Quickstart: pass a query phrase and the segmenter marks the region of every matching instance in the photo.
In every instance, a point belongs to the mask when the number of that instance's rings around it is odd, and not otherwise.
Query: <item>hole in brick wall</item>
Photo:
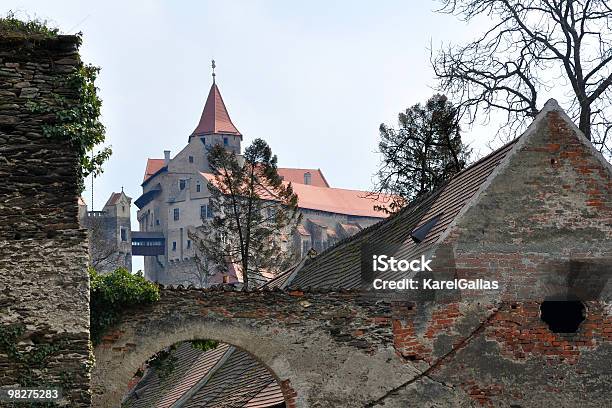
[[[585,320],[585,308],[582,302],[578,300],[548,300],[543,302],[540,307],[541,319],[548,325],[550,330],[555,333],[575,333],[578,329],[579,325]]]

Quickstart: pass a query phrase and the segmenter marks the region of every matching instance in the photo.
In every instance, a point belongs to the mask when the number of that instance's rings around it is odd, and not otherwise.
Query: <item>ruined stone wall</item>
[[[49,385],[62,387],[65,398],[63,405],[73,407],[90,406],[89,382],[89,281],[86,265],[87,260],[86,233],[79,226],[77,218],[77,175],[78,157],[67,141],[47,138],[43,134],[43,124],[52,119],[47,115],[32,113],[28,102],[42,102],[53,93],[59,94],[76,103],[76,95],[66,82],[69,75],[79,66],[78,37],[60,36],[52,39],[13,37],[0,37],[0,322],[0,385],[42,386]]]
[[[115,407],[127,390],[128,383],[139,367],[156,352],[177,342],[196,339],[211,339],[230,344],[245,350],[255,357],[277,376],[289,407],[360,407],[416,375],[416,371],[412,366],[405,364],[394,354],[391,324],[391,306],[387,303],[364,302],[359,292],[264,291],[242,292],[225,289],[208,289],[162,290],[160,302],[131,310],[124,316],[122,323],[109,332],[95,351],[96,363],[92,376],[93,407]]]
[[[436,266],[450,277],[498,280],[504,290],[488,295],[481,291],[465,292],[429,304],[413,302],[397,306],[393,321],[395,346],[401,357],[412,362],[429,376],[429,386],[419,381],[404,385],[396,396],[389,396],[386,401],[400,400],[416,393],[426,398],[446,388],[461,390],[481,406],[541,407],[547,405],[589,407],[606,406],[612,383],[612,316],[609,307],[612,264],[612,185],[609,165],[597,158],[589,144],[560,112],[554,111],[547,114],[526,140],[519,141],[518,150],[499,171],[453,228],[437,251]],[[542,303],[548,300],[560,301],[567,298],[582,301],[585,319],[574,332],[554,332],[542,318]],[[556,301],[552,307],[560,307]]]

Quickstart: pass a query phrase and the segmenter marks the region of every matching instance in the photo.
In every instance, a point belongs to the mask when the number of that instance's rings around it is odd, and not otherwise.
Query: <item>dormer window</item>
[[[305,174],[304,172],[304,184],[309,185],[311,184],[311,179],[312,177],[310,172],[306,172]]]
[[[418,244],[425,240],[428,234],[433,228],[437,223],[443,214],[441,213],[436,216],[425,223],[413,231],[411,232],[410,236],[415,243]]]

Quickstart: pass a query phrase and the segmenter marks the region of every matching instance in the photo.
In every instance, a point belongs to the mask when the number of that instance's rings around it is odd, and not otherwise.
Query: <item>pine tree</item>
[[[394,196],[384,209],[389,212],[396,212],[409,201],[434,189],[465,167],[472,151],[461,140],[459,121],[456,108],[448,100],[446,96],[437,94],[431,97],[425,105],[417,104],[398,115],[398,129],[396,129],[381,123],[379,148],[382,158],[381,166],[376,174],[377,181],[374,195],[388,194]]]

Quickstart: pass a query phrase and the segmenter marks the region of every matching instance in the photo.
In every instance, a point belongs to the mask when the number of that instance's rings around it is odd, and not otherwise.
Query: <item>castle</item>
[[[211,170],[207,160],[207,148],[219,143],[230,151],[240,155],[243,136],[231,119],[213,74],[213,81],[200,119],[195,129],[188,137],[188,144],[172,158],[170,151],[164,151],[164,158],[148,158],[142,186],[144,193],[134,202],[138,208],[137,217],[140,231],[132,233],[132,254],[145,256],[145,275],[148,279],[165,284],[195,284],[201,286],[224,282],[236,282],[241,280],[241,273],[230,265],[226,272],[203,282],[196,272],[194,247],[188,233],[203,223],[202,219],[212,218],[208,200],[210,196],[207,185]],[[385,212],[373,208],[377,203],[364,191],[350,190],[331,187],[320,169],[279,168],[278,173],[286,181],[291,182],[298,199],[298,206],[302,214],[302,221],[289,241],[289,245],[298,257],[303,257],[311,249],[321,251],[379,221],[386,216]]]
[[[131,271],[132,265],[131,223],[130,212],[131,198],[122,191],[117,193],[113,192],[101,211],[88,210],[86,202],[80,196],[78,202],[79,208],[78,215],[80,225],[88,231],[90,265],[99,272],[103,273],[110,272],[120,267]]]

